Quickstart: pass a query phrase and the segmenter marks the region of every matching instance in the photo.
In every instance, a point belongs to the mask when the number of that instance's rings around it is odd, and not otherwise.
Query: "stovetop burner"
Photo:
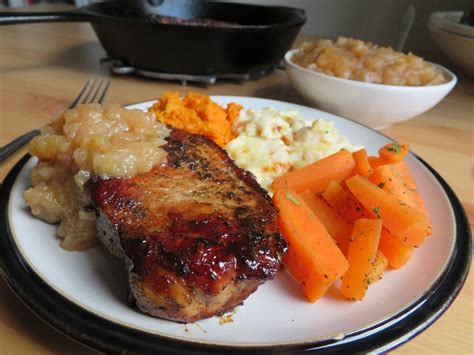
[[[191,74],[169,73],[137,68],[127,65],[121,61],[106,57],[101,60],[101,64],[105,64],[109,66],[110,71],[115,74],[122,75],[136,74],[137,75],[149,78],[173,81],[180,81],[182,85],[187,85],[187,81],[191,82],[207,84],[213,84],[220,80],[245,81],[257,79],[275,70],[275,65],[265,69],[250,73],[230,73],[211,75],[197,75]]]

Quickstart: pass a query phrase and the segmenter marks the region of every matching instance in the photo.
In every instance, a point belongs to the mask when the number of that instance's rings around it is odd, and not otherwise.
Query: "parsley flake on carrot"
[[[286,198],[293,202],[295,205],[300,206],[300,204],[298,200],[288,191],[286,191]]]

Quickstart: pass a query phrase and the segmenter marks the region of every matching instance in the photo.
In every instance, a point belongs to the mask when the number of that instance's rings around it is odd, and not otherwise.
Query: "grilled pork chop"
[[[286,244],[280,233],[276,220],[276,211],[265,191],[260,187],[251,174],[237,167],[224,150],[203,136],[192,135],[180,130],[172,130],[164,148],[167,152],[167,164],[129,179],[93,179],[88,186],[92,201],[98,212],[97,226],[99,238],[112,253],[125,259],[128,274],[131,299],[140,310],[153,316],[181,322],[191,322],[227,312],[240,304],[265,281],[274,277],[281,263],[281,256],[286,250]]]

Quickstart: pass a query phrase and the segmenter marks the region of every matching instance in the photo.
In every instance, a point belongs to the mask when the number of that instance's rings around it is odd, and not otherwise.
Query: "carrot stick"
[[[370,157],[369,155],[368,160],[373,170],[380,166],[385,164],[379,157],[371,156]]]
[[[344,297],[355,300],[362,300],[365,294],[369,284],[369,274],[374,264],[378,248],[382,226],[382,221],[377,219],[360,219],[355,222],[348,254],[349,268],[342,278],[341,291]]]
[[[316,195],[310,190],[307,190],[300,194],[299,194],[303,200],[325,227],[344,255],[347,256],[350,240],[352,230],[352,226],[348,223],[333,209],[321,198]]]
[[[393,165],[401,179],[405,181],[406,187],[412,190],[416,190],[417,189],[417,185],[409,170],[408,165],[403,161],[393,164]]]
[[[379,149],[379,157],[383,162],[388,163],[396,163],[402,161],[409,151],[409,145],[400,143],[389,143]]]
[[[371,268],[368,274],[368,285],[372,284],[382,279],[384,273],[387,268],[388,264],[388,260],[385,256],[379,249],[376,254],[375,259]],[[380,250],[380,242],[379,244],[379,248]]]
[[[407,184],[400,175],[398,167],[399,163],[394,164],[389,164],[377,167],[369,178],[369,181],[381,188],[403,202],[413,207],[418,209],[424,213],[428,214],[422,199],[418,191],[408,188]]]
[[[367,154],[366,149],[362,149],[352,153],[355,162],[355,166],[351,174],[352,175],[360,175],[366,177],[370,176],[371,175],[373,170],[368,158]]]
[[[428,212],[425,205],[422,197],[420,193],[417,188],[417,185],[409,170],[408,165],[404,161],[393,164],[391,164],[391,168],[394,173],[404,182],[404,184],[412,193],[411,197],[413,201],[415,207],[423,212],[428,215]]]
[[[421,245],[425,238],[431,231],[431,224],[427,216],[420,211],[404,203],[385,191],[374,185],[366,179],[360,176],[355,176],[345,181],[346,185],[363,206],[370,211],[373,211],[377,216],[381,218],[385,227],[402,241],[408,245],[415,246]]]
[[[400,268],[406,264],[410,258],[415,248],[404,243],[398,238],[384,228],[381,233],[381,237],[379,247],[380,250],[386,257],[390,266],[396,269]]]
[[[358,219],[363,218],[369,218],[373,215],[349,192],[345,191],[340,183],[331,183],[323,194],[333,209],[338,211],[338,213],[346,222],[353,223]],[[394,268],[399,268],[406,264],[410,258],[415,248],[404,243],[383,227],[382,231],[379,248],[388,261],[389,265]]]
[[[329,234],[324,226],[296,192],[290,189],[279,189],[274,192],[273,201],[279,211],[278,220],[282,233],[287,241],[289,248],[283,259],[289,271],[300,285],[306,297],[310,302],[314,302],[326,293],[331,284],[345,273],[348,267],[346,259]]]
[[[298,170],[287,173],[274,180],[271,186],[273,190],[284,188],[292,189],[298,192],[302,192],[308,189],[318,194],[322,192],[330,182],[334,180],[339,181],[347,177],[352,170],[355,163],[351,153],[346,150],[342,150],[338,152],[304,167]]]
[[[322,194],[325,201],[348,223],[353,224],[357,219],[364,218],[371,218],[375,216],[370,213],[366,209],[354,196],[351,192],[344,189],[341,183],[333,181],[327,187]]]

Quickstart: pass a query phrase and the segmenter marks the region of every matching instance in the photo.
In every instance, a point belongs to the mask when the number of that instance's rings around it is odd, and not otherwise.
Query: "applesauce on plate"
[[[61,113],[42,129],[42,133],[30,143],[29,150],[32,155],[38,157],[39,161],[31,172],[32,187],[24,192],[25,203],[30,207],[33,215],[49,223],[60,222],[57,234],[62,239],[61,246],[68,250],[84,250],[95,244],[95,212],[91,209],[89,200],[83,189],[84,185],[93,174],[104,178],[125,178],[149,171],[155,166],[166,162],[166,152],[161,148],[170,130],[156,120],[154,114],[141,111],[125,109],[118,105],[87,104]]]

